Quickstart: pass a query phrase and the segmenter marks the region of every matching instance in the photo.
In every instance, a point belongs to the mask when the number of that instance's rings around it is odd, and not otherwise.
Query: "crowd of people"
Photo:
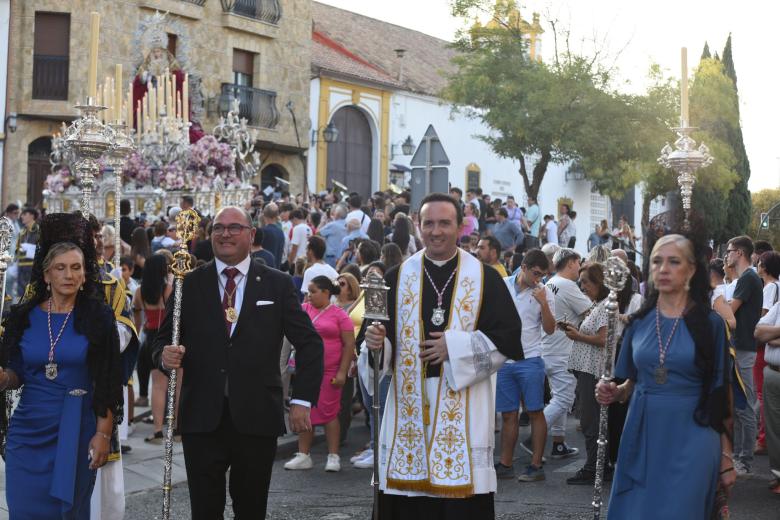
[[[512,196],[495,200],[475,189],[464,192],[454,186],[448,194],[429,194],[418,209],[410,207],[410,193],[376,192],[369,198],[332,191],[305,198],[278,191],[266,201],[260,192],[243,207],[227,207],[201,219],[196,238],[184,244],[177,233],[176,215],[195,206],[190,196],[162,215],[131,214],[130,202],[122,199],[120,229],[75,215],[40,215],[33,209],[9,205],[5,213],[16,225],[14,267],[8,271],[7,290],[14,302],[4,324],[0,389],[25,388],[7,432],[6,463],[8,507],[21,518],[62,510],[76,518],[88,518],[93,473],[110,461],[120,420],[132,430],[135,407],[151,407],[152,434],[144,441],[162,445],[169,373],[179,369],[175,439],[183,441],[193,518],[214,518],[224,510],[227,469],[234,512],[249,516],[265,510],[277,437],[287,429],[298,434],[298,450],[284,469],[341,471],[341,448],[353,417],[364,409],[372,440],[349,459],[355,468],[373,468],[375,428],[383,444],[393,445],[380,456],[381,509],[386,518],[417,517],[421,511],[435,518],[492,518],[495,478],[532,482],[545,481],[544,460],[581,456],[566,440],[568,416],[576,414],[586,447],[581,468],[566,481],[571,485],[595,484],[600,405],[609,405],[609,443],[605,479],[612,482],[610,518],[701,518],[726,509],[735,478],[753,473],[754,457],[769,454],[773,493],[780,494],[780,258],[768,243],[742,236],[730,240],[721,259],[698,238],[667,234],[653,244],[645,274],[635,263],[637,238],[624,216],[613,230],[602,220],[588,239],[586,256],[576,252],[576,211],[561,203],[559,215],[543,215],[533,197],[521,208]],[[618,298],[616,381],[600,383],[609,316],[603,265],[609,257],[621,258],[632,274]],[[421,449],[440,450],[435,433],[445,427],[469,440],[465,466],[440,474],[426,463],[399,469]],[[390,320],[377,327],[364,321],[363,278],[374,271],[389,285]],[[173,252],[190,251],[193,269],[183,284],[180,345],[172,345]],[[462,395],[473,403],[448,425],[434,416],[439,405],[457,409]],[[325,462],[311,459],[313,430],[324,427],[328,454]],[[389,443],[401,429],[419,431],[416,443]],[[530,465],[514,468],[516,446],[531,454]],[[373,395],[373,364],[381,365],[379,395]],[[500,414],[497,459],[493,463],[495,413]],[[115,233],[121,237],[120,265],[113,265]],[[72,444],[64,455],[56,441],[65,434]],[[369,413],[376,398],[380,404],[380,424]],[[528,438],[520,439],[520,426],[531,426]],[[494,398],[489,376],[498,373]],[[492,311],[479,312],[488,300]]]

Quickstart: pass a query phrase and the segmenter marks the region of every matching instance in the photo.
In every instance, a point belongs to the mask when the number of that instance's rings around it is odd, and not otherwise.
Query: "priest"
[[[493,519],[496,478],[493,461],[495,408],[495,373],[506,359],[522,360],[521,324],[509,292],[496,271],[457,247],[463,216],[459,204],[448,194],[432,193],[424,198],[420,207],[420,224],[424,249],[387,273],[389,321],[367,327],[365,343],[373,353],[381,352],[378,358],[383,370],[393,373],[380,433],[379,446],[380,516],[383,520],[417,518],[429,520]]]

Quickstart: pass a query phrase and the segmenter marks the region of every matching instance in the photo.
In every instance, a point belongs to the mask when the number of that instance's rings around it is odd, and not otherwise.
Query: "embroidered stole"
[[[469,388],[456,392],[449,387],[442,368],[436,395],[427,396],[436,411],[428,427],[422,416],[428,410],[424,405],[424,386],[426,382],[420,357],[420,344],[424,339],[422,303],[424,251],[420,251],[402,264],[399,274],[396,303],[396,345],[397,355],[392,389],[395,406],[394,428],[387,469],[387,486],[392,489],[423,492],[442,497],[461,498],[471,496],[474,490],[469,435]],[[482,263],[459,248],[457,270],[446,330],[475,331],[482,294],[483,278]]]

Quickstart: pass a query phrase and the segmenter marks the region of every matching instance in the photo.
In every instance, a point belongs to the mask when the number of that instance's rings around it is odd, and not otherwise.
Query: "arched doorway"
[[[268,186],[273,186],[277,183],[276,178],[284,179],[289,182],[289,176],[286,170],[278,164],[271,164],[265,167],[264,167],[261,173],[261,190]]]
[[[335,180],[347,186],[350,192],[356,192],[364,197],[368,197],[371,192],[373,166],[372,161],[372,155],[373,149],[371,128],[368,120],[361,110],[353,106],[347,106],[336,111],[331,120],[339,132],[337,142],[328,144],[327,159],[327,188],[333,187],[331,181]]]
[[[43,197],[42,193],[47,176],[51,173],[51,165],[49,160],[51,152],[51,137],[41,137],[31,142],[28,148],[27,179],[27,196],[26,200],[27,204],[37,208],[41,208]]]

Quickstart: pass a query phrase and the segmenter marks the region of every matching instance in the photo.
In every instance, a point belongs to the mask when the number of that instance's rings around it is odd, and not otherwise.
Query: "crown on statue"
[[[161,48],[168,49],[168,34],[166,30],[168,23],[168,18],[167,13],[154,12],[155,14],[144,20],[144,31],[142,39],[144,53],[146,54],[153,49]]]

